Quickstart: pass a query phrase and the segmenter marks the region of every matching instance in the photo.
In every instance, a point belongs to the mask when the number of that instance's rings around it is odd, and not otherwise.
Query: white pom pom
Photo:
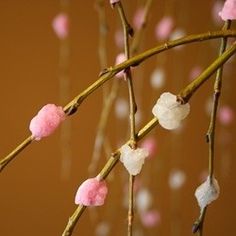
[[[195,192],[195,196],[201,209],[201,211],[208,205],[213,201],[217,199],[219,197],[220,189],[220,188],[216,179],[214,177],[211,185],[209,175],[207,179],[207,180],[197,188]]]
[[[122,146],[120,150],[121,155],[120,156],[120,160],[124,165],[128,172],[132,175],[136,175],[140,173],[141,171],[141,169],[145,159],[149,154],[147,150],[143,148],[132,149],[129,145],[126,144]]]
[[[190,106],[187,102],[187,104],[181,104],[181,103],[177,101],[177,99],[176,95],[174,95],[168,92],[164,92],[160,97],[155,105],[152,110],[152,113],[157,117],[160,124],[163,128],[171,130],[179,127],[182,120],[189,114],[190,110]]]

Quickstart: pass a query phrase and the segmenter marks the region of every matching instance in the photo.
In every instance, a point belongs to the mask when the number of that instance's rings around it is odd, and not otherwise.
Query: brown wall
[[[0,235],[9,236],[21,235],[46,236],[61,235],[69,217],[75,209],[74,196],[79,184],[89,176],[88,167],[91,158],[95,135],[102,106],[102,89],[98,89],[81,106],[76,114],[70,118],[71,126],[71,136],[69,146],[71,154],[69,158],[72,165],[69,178],[62,178],[61,169],[62,162],[60,130],[50,137],[39,142],[35,142],[25,150],[0,174]],[[8,0],[10,1],[0,1],[0,72],[1,107],[0,126],[1,133],[0,144],[0,157],[4,156],[30,134],[28,127],[30,120],[43,105],[49,103],[59,104],[58,61],[59,42],[51,28],[51,21],[60,10],[59,1]],[[151,229],[143,227],[138,216],[135,219],[135,229],[140,231],[144,235],[180,236],[191,235],[191,227],[199,211],[194,195],[195,188],[200,184],[199,176],[207,167],[207,145],[204,140],[210,118],[205,111],[206,102],[212,94],[213,78],[191,99],[191,112],[181,133],[170,132],[158,127],[151,133],[156,137],[158,149],[156,157],[147,162],[140,176],[143,186],[149,189],[153,197],[153,207],[161,213],[161,224]],[[150,110],[161,92],[168,90],[177,93],[189,82],[188,75],[193,65],[200,64],[204,69],[216,57],[219,41],[190,45],[178,50],[161,54],[159,57],[150,59],[133,72],[137,94],[137,103],[142,113],[141,128],[152,116]],[[70,36],[71,56],[69,73],[70,79],[70,89],[68,101],[97,79],[100,70],[97,53],[98,41],[98,20],[93,1],[72,1],[69,12],[71,17],[71,32]],[[221,187],[221,197],[210,206],[206,216],[205,235],[233,235],[234,229],[236,204],[235,179],[235,123],[223,127],[217,121],[216,153],[215,174]],[[153,29],[156,23],[166,13],[174,15],[177,26],[185,29],[188,34],[204,32],[220,29],[221,25],[215,25],[212,20],[211,11],[214,1],[167,1],[154,1],[148,26],[141,51],[158,44],[154,38]],[[123,205],[123,188],[129,176],[119,163],[109,181],[109,195],[105,206],[85,213],[73,235],[94,235],[96,225],[100,222],[107,221],[111,228],[109,235],[117,236],[126,235],[126,210]],[[234,92],[236,71],[234,59],[226,68],[221,104],[228,104],[235,110],[235,96]],[[128,120],[117,120],[112,112],[107,131],[111,141],[113,151],[126,139]],[[107,18],[110,30],[108,34],[108,65],[112,65],[119,50],[115,46],[113,33],[119,26],[116,12],[106,5]],[[156,64],[164,67],[167,75],[167,85],[161,91],[154,91],[149,84],[149,77]],[[186,175],[186,182],[180,190],[171,190],[168,184],[168,177],[172,169],[182,169]],[[130,20],[140,1],[123,1]],[[122,80],[119,95],[127,99],[126,83]],[[96,174],[105,162],[105,156],[103,152]]]

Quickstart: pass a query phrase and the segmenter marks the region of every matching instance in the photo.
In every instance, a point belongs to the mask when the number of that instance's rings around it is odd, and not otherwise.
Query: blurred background
[[[111,8],[108,1],[54,0],[48,1],[10,0],[0,2],[0,22],[1,34],[0,41],[1,95],[0,104],[1,108],[0,125],[1,134],[0,153],[1,159],[31,134],[28,128],[31,119],[44,104],[53,103],[63,106],[97,79],[102,68],[115,64],[116,56],[123,51],[121,26],[116,9]],[[33,143],[21,153],[0,174],[0,235],[8,236],[23,235],[41,235],[54,236],[61,235],[70,216],[76,208],[74,199],[78,186],[86,179],[97,175],[110,153],[120,147],[128,138],[128,110],[126,82],[121,78],[115,78],[87,98],[79,108],[77,113],[66,120],[62,126],[52,136]],[[199,209],[194,194],[195,188],[204,181],[207,175],[208,157],[208,148],[205,138],[209,123],[214,76],[191,98],[191,112],[181,128],[175,131],[167,131],[160,127],[156,127],[141,144],[152,146],[152,156],[147,160],[141,173],[136,179],[136,203],[134,225],[134,235],[184,236],[191,235],[192,225],[199,215]],[[176,94],[210,64],[218,54],[219,40],[215,40],[183,46],[167,51],[149,59],[138,67],[133,69],[133,77],[138,108],[137,119],[137,129],[143,127],[152,117],[151,110],[160,94],[166,91]],[[222,1],[212,1],[164,0],[153,1],[143,33],[139,34],[146,1],[122,1],[127,17],[135,32],[134,38],[139,36],[138,47],[132,54],[141,52],[169,39],[173,39],[187,35],[221,29],[223,23],[216,14],[222,6]],[[235,96],[234,92],[236,71],[233,58],[225,67],[224,78],[216,131],[215,175],[221,187],[220,198],[208,207],[204,228],[205,235],[233,235],[235,219],[236,178],[235,145]],[[108,179],[109,193],[105,206],[87,210],[81,218],[73,235],[119,236],[126,235],[127,221],[127,172],[119,162]],[[101,114],[104,107],[103,99],[114,86],[116,80],[116,95],[104,129],[104,145],[100,146],[101,139],[96,138]],[[160,29],[162,21],[168,25],[168,31],[163,33]],[[58,32],[56,19],[64,25],[62,31]],[[94,153],[95,139],[96,148]]]

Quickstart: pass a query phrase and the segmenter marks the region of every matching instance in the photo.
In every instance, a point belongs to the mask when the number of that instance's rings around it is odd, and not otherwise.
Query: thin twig
[[[209,165],[208,163],[209,172],[210,184],[212,184],[214,173],[214,160],[215,142],[215,138],[216,118],[218,105],[221,92],[222,84],[223,65],[217,69],[216,76],[214,86],[214,93],[213,100],[212,109],[209,127],[207,132],[206,137],[208,144],[209,150],[208,148],[209,158]],[[201,212],[198,222],[199,224],[198,232],[198,236],[202,236],[203,234],[203,228],[205,216],[207,210],[206,206]],[[219,52],[219,57],[225,52],[227,44],[227,38],[222,38],[220,47]],[[222,30],[227,30],[230,28],[231,22],[232,21],[226,21],[224,25]]]
[[[75,113],[82,102],[92,93],[119,72],[131,66],[136,66],[152,56],[172,48],[180,45],[207,40],[225,37],[236,37],[236,31],[232,30],[225,31],[217,31],[200,34],[187,36],[176,40],[170,41],[148,50],[129,59],[120,64],[113,67],[108,68],[100,75],[99,79],[92,84],[67,104],[64,109],[67,115],[71,115]],[[190,98],[192,94],[188,91],[195,92],[199,86],[203,83],[222,65],[235,53],[236,49],[236,44],[234,43],[221,57],[217,58],[215,62],[213,62],[209,69],[207,69],[191,84],[182,91],[180,95],[186,101]],[[25,145],[25,147],[21,147],[20,151],[17,151],[17,154],[11,155],[23,144],[21,144],[15,148],[14,148],[12,152],[2,159],[0,161],[0,167],[7,157],[11,160],[7,162],[7,164],[28,145]],[[192,86],[194,89],[192,90]]]
[[[130,125],[130,134],[131,146],[134,150],[136,147],[136,141],[135,120],[135,115],[137,107],[136,105],[134,91],[132,79],[132,76],[130,68],[126,68],[124,76],[126,81],[127,81],[129,98],[129,105],[130,113],[129,111]],[[118,2],[117,6],[119,14],[122,24],[124,35],[124,46],[126,59],[129,59],[130,57],[129,36],[132,31],[130,26],[126,18],[124,10],[121,2]],[[134,193],[133,191],[134,187],[134,181],[135,177],[131,175],[129,175],[129,186],[128,217],[128,223],[127,234],[128,236],[132,236],[133,232],[134,207],[134,201],[133,197]]]

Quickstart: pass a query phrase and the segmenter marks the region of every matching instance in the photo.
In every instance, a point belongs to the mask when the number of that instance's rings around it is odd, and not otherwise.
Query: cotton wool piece
[[[120,150],[120,161],[122,162],[129,173],[129,174],[134,176],[140,173],[143,165],[145,161],[146,157],[148,157],[149,154],[147,150],[143,148],[132,149],[128,144],[126,144],[122,146]]]
[[[162,127],[166,129],[171,130],[178,128],[181,124],[181,121],[189,114],[190,110],[190,106],[188,103],[184,104],[182,104],[178,101],[177,100],[177,96],[169,92],[164,92],[157,101],[152,110],[152,112],[157,119],[158,119],[159,123]]]
[[[195,196],[198,202],[199,208],[200,206],[201,211],[208,205],[219,197],[220,189],[218,182],[214,177],[211,185],[210,181],[210,177],[208,176],[206,181],[199,186],[196,190],[195,192]]]
[[[39,140],[43,138],[51,135],[66,118],[66,114],[64,112],[62,107],[61,106],[57,106],[54,104],[48,104],[44,106],[43,106],[36,116],[32,119],[30,123],[29,128],[35,140]]]

